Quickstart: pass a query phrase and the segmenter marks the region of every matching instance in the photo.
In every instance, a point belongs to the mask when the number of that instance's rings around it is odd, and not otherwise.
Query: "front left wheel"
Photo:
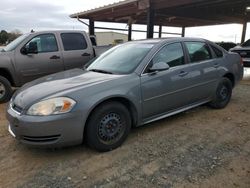
[[[0,104],[3,103],[8,102],[10,99],[12,95],[12,91],[13,93],[10,82],[5,78],[1,76],[0,77]]]
[[[122,104],[118,102],[109,102],[101,105],[96,108],[91,115],[87,123],[85,131],[87,132],[85,134],[87,142],[90,147],[102,152],[109,151],[114,149],[118,147],[124,142],[128,135],[130,131],[131,127],[131,119],[130,114],[127,108]]]

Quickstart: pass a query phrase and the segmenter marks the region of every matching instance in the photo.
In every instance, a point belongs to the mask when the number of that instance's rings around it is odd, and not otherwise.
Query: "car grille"
[[[250,50],[234,50],[231,52],[236,52],[237,53],[243,58],[250,58]]]
[[[52,142],[58,140],[60,137],[60,135],[54,135],[50,136],[42,136],[38,137],[28,136],[22,136],[22,139],[26,141],[33,142],[41,143],[42,142]]]

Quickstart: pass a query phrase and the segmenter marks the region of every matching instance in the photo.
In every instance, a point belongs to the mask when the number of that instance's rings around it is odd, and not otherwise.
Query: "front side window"
[[[85,39],[83,35],[80,33],[62,33],[61,36],[63,44],[64,50],[67,51],[78,50],[82,50],[87,48],[87,44]]]
[[[152,65],[161,62],[163,62],[169,65],[169,67],[173,67],[177,66],[182,65],[185,63],[184,59],[184,55],[182,47],[183,46],[179,43],[172,43],[174,44],[170,44],[164,47],[156,54],[152,60],[151,66]]]
[[[37,47],[37,52],[40,53],[49,52],[53,52],[58,51],[58,48],[55,36],[53,35],[55,34],[43,34],[39,35],[33,38],[26,44],[26,48],[29,48],[30,43],[36,43]]]
[[[185,44],[187,48],[191,63],[192,63],[208,60],[212,58],[210,50],[207,44],[203,42],[185,42]]]

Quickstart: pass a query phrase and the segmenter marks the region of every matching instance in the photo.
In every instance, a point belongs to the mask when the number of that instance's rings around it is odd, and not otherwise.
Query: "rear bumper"
[[[61,147],[73,145],[81,144],[83,139],[83,132],[84,128],[82,115],[79,113],[69,113],[60,115],[46,116],[34,116],[20,115],[16,114],[10,107],[7,111],[6,115],[9,122],[9,125],[8,129],[10,134],[22,143],[35,146],[46,147]]]
[[[250,58],[243,58],[242,61],[243,59],[243,63],[244,67],[250,67]]]

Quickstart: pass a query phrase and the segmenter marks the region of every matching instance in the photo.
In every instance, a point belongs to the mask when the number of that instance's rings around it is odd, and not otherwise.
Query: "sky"
[[[58,29],[66,29],[83,30],[88,31],[88,27],[74,19],[70,18],[69,15],[75,13],[118,2],[120,0],[49,0],[0,0],[1,7],[0,8],[0,30],[6,30],[9,32],[17,29],[24,33],[30,32],[32,29],[36,31]],[[191,37],[199,37],[214,41],[229,41],[239,43],[241,39],[242,25],[238,24],[229,24],[231,25],[210,26],[204,27],[186,28],[186,36]],[[99,22],[94,25],[104,27],[110,27],[127,28],[127,24],[119,24],[101,23]],[[132,39],[142,39],[146,37],[146,33],[138,33],[132,32]],[[181,28],[165,27],[164,26],[163,31],[168,32],[181,32]],[[133,29],[139,29],[146,30],[146,26],[140,25],[133,25]],[[246,39],[250,38],[250,25],[248,25]],[[171,35],[163,35],[163,37],[173,36]],[[158,28],[156,25],[155,29],[157,32]],[[103,30],[96,30],[97,32]]]

